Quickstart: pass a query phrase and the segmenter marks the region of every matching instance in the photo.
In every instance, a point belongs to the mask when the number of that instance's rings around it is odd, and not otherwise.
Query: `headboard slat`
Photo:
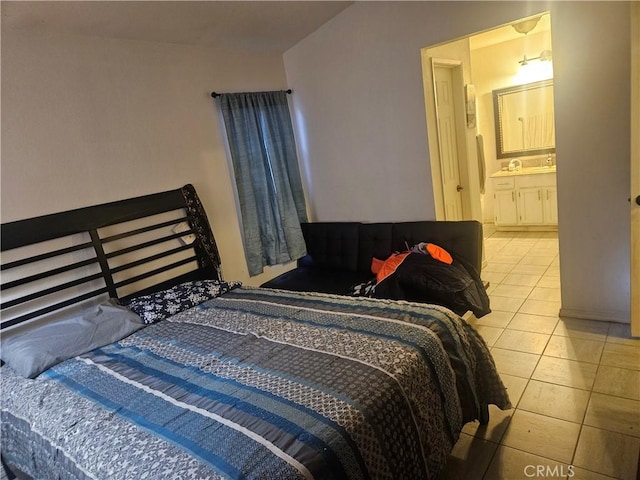
[[[183,245],[170,250],[169,250],[137,260],[132,262],[115,267],[111,267],[111,273],[114,274],[139,266],[143,265],[159,259],[173,255],[190,249],[193,247],[190,245]]]
[[[185,216],[180,218],[160,223],[114,235],[106,237],[102,237],[101,240],[103,244],[122,239],[132,236],[177,224],[179,223],[188,221],[189,216]],[[190,233],[188,232],[181,232],[181,236]]]
[[[219,253],[204,209],[192,185],[186,185],[179,189],[2,224],[0,234],[4,283],[0,287],[6,301],[0,305],[2,312],[0,328],[4,329],[68,307],[82,307],[89,301],[98,301],[96,297],[105,295],[127,300],[134,296],[151,293],[185,281],[221,278]]]
[[[149,241],[124,248],[110,252],[106,254],[106,258],[110,259],[121,255],[134,252],[146,248],[166,242],[180,238],[185,236],[186,232],[177,233],[165,236]]]
[[[20,297],[1,303],[0,307],[2,310],[34,300],[77,286],[99,279],[103,278],[102,272],[87,276],[71,281],[60,284]]]
[[[0,270],[5,271],[14,268],[26,265],[40,261],[60,256],[89,248],[92,248],[93,244],[90,242],[80,244],[57,250],[52,251],[42,254],[7,263],[0,266]]]
[[[90,259],[78,262],[54,269],[45,271],[37,274],[12,281],[4,283],[0,287],[2,290],[6,290],[50,277],[86,266],[97,263],[98,261],[97,257],[95,257]]]
[[[173,263],[144,273],[127,279],[116,283],[115,285],[116,289],[154,276],[192,262],[197,262],[197,258],[195,255]]]
[[[107,293],[106,287],[104,287],[64,301],[56,303],[35,311],[0,322],[0,328],[4,329],[27,321],[41,316],[81,302],[98,296]]]

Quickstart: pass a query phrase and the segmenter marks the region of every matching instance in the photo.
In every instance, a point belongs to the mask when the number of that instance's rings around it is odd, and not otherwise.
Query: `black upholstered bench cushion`
[[[324,222],[320,223],[303,223],[301,226],[307,249],[307,255],[299,260],[298,265],[305,267],[313,267],[319,269],[329,269],[356,272],[358,264],[359,230],[360,223],[355,222]]]
[[[337,294],[345,295],[350,293],[350,288],[355,285],[366,282],[374,276],[370,273],[341,270],[322,269],[311,267],[299,267],[275,278],[261,285],[263,287],[299,291],[306,291]]]
[[[470,220],[466,221],[433,221],[401,222],[393,224],[393,231],[391,248],[395,251],[401,251],[418,243],[423,242],[433,243],[445,249],[457,260],[463,260],[470,264],[479,272],[481,268],[482,256],[482,226],[478,221]]]
[[[393,223],[362,223],[360,227],[358,266],[358,271],[363,272],[371,272],[372,258],[385,259],[393,252],[391,251]]]
[[[283,274],[260,286],[288,290],[341,294],[352,294],[350,287],[369,281],[373,276],[370,269],[372,258],[385,259],[395,251],[403,251],[419,242],[431,242],[442,247],[454,256],[454,258],[479,271],[482,257],[482,225],[475,221],[448,222],[444,221],[419,221],[415,222],[377,223],[335,222],[301,223],[307,249],[307,255],[299,259],[297,268]]]

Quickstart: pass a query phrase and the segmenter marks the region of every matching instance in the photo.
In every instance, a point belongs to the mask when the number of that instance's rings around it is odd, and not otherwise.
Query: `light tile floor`
[[[491,419],[486,427],[476,423],[467,423],[439,480],[498,480],[512,480],[533,478],[585,480],[598,479],[637,479],[640,450],[640,340],[629,338],[629,325],[606,322],[559,319],[560,287],[557,232],[496,232],[493,227],[485,224],[485,257],[488,265],[483,269],[482,278],[489,283],[492,314],[471,321],[487,342],[515,408],[505,412],[490,406]]]

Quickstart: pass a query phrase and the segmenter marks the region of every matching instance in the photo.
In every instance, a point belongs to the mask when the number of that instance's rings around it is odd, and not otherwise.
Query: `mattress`
[[[142,329],[124,339],[60,363],[31,380],[18,376],[8,365],[1,368],[2,406],[2,458],[9,466],[36,478],[164,479],[239,478],[251,479],[436,478],[465,423],[481,417],[488,404],[510,409],[510,403],[485,342],[469,324],[446,308],[415,303],[241,287]]]

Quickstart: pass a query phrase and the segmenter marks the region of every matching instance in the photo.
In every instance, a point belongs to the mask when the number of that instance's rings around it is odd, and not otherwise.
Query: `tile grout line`
[[[583,415],[576,443],[573,453],[571,461],[571,465],[575,466],[575,459],[582,434],[583,430],[584,430],[585,422],[591,401],[593,390],[597,377],[598,372],[600,369],[600,363],[602,359],[602,355],[604,351],[604,345],[603,350],[600,355],[594,376],[593,381],[589,390],[589,395],[587,400],[587,404]],[[577,468],[583,468],[582,466]],[[594,473],[600,473],[599,471]]]
[[[541,315],[537,313],[521,312],[522,305],[528,300],[532,299],[533,292],[537,288],[544,288],[560,290],[559,282],[556,284],[552,277],[559,277],[559,252],[556,251],[551,261],[539,275],[540,276],[515,312],[505,312],[512,315],[503,327],[499,327],[501,331],[494,341],[491,348],[505,348],[496,346],[507,330],[518,331],[549,335],[540,355],[539,356],[531,374],[521,378],[524,384],[522,391],[517,403],[513,407],[512,414],[508,419],[508,425],[498,439],[494,440],[489,440],[482,437],[475,437],[481,440],[496,445],[496,448],[488,460],[488,465],[481,474],[481,478],[488,480],[490,472],[495,465],[498,454],[498,449],[503,447],[556,462],[558,461],[520,448],[511,447],[503,444],[505,435],[510,427],[513,415],[517,411],[528,411],[520,408],[521,403],[525,393],[532,384],[532,377],[538,367],[551,340],[555,335],[560,337],[573,338],[573,335],[561,335],[559,332],[556,334],[558,326],[563,320],[557,316]],[[589,407],[593,398],[595,392],[596,381],[598,374],[603,372],[604,365],[602,363],[606,345],[617,343],[609,340],[619,336],[610,335],[612,328],[612,323],[608,322],[609,326],[605,335],[604,341],[600,338],[596,339],[604,344],[601,352],[599,353],[597,362],[584,362],[576,358],[568,358],[545,355],[549,358],[556,358],[571,362],[591,364],[596,366],[593,379],[588,388],[575,387],[571,381],[571,385],[564,385],[551,380],[541,382],[551,385],[562,386],[586,392],[588,393],[585,410],[581,416],[581,421],[577,422],[568,420],[565,421],[579,425],[576,441],[571,457],[571,465],[575,461],[579,443],[584,430],[586,420]],[[524,330],[510,326],[514,319],[519,314],[526,314],[534,316],[555,317],[556,320],[551,331],[547,333],[549,325],[544,322],[539,327],[545,331],[535,330]],[[514,237],[510,238],[496,235],[496,230],[489,235],[485,237],[485,240],[492,237],[496,240],[499,246],[492,250],[492,256],[486,259],[489,263],[499,264],[495,260],[501,255],[507,255],[509,245],[515,245],[519,242],[513,239],[522,239],[529,240],[533,237],[529,235],[517,236],[517,232]],[[495,272],[500,281],[495,283],[493,291],[501,285],[510,285],[503,283],[504,279],[516,269],[520,265],[524,257],[535,250],[536,245],[530,245],[526,253],[520,254],[515,263],[508,262],[505,262],[505,267],[501,267],[499,272]],[[612,397],[630,400],[637,400],[633,397],[634,393],[628,393],[625,391],[618,394],[610,396]],[[591,427],[603,431],[625,434],[614,430],[608,430],[608,424],[604,427]],[[555,236],[546,236],[537,238],[535,243],[540,243],[541,238],[557,240],[557,232]],[[585,467],[578,467],[597,474],[607,478],[609,474],[603,474]],[[632,371],[638,371],[632,368],[625,368],[626,365],[619,365],[615,368]],[[552,419],[557,419],[556,417],[546,414],[537,414]],[[543,248],[551,247],[550,242],[539,246]],[[583,339],[580,335],[574,338],[585,340],[594,340],[589,337]],[[540,285],[546,276],[547,285]],[[521,246],[529,243],[525,241],[520,244]],[[513,350],[518,352],[527,353],[520,350]],[[511,350],[512,347],[508,347],[504,350]],[[556,272],[558,275],[551,275]],[[536,271],[534,267],[531,271]],[[603,395],[609,395],[604,392]]]
[[[518,407],[528,387],[531,382],[531,378],[534,373],[551,338],[550,334],[539,356],[534,367],[526,380],[526,383],[516,403],[512,405],[513,412],[509,419],[507,426],[497,440],[498,440],[498,445],[487,465],[486,469],[481,478],[485,479],[495,458],[500,447],[508,447],[502,443],[511,423],[513,417],[518,409]],[[521,308],[532,293],[535,286],[533,286],[531,290],[520,305],[509,321],[505,326],[491,348],[496,345],[504,334],[510,324],[518,313]],[[521,255],[520,260],[511,267],[504,278],[506,278],[513,270],[521,262],[525,255]],[[542,278],[540,274],[540,278],[536,282],[536,286]],[[503,282],[498,282],[497,288]],[[508,244],[500,250],[501,251],[508,246]],[[524,452],[528,454],[532,452]]]
[[[522,398],[527,390],[531,382],[531,378],[538,366],[543,355],[542,355],[546,349],[551,338],[552,334],[551,334],[546,341],[541,353],[538,357],[536,364],[533,368],[531,372],[526,380],[526,383],[518,400],[513,406],[513,412],[510,418],[507,426],[500,436],[498,440],[498,446],[494,452],[482,477],[484,479],[487,475],[489,471],[491,465],[497,454],[499,448],[502,447],[512,448],[508,447],[502,443],[504,438],[511,423],[513,417],[518,409],[518,406],[522,400]],[[534,289],[538,284],[542,278],[543,273],[532,288],[528,295],[527,295],[510,320],[505,326],[503,330],[494,343],[493,346],[495,346],[508,328],[509,324],[512,322],[515,317],[519,312],[522,306],[531,295]],[[507,273],[504,278],[506,278],[520,263],[523,259],[525,255],[524,254],[520,256],[520,260],[511,267]],[[508,246],[508,242],[501,250],[500,251],[504,250]],[[503,282],[498,282],[497,288]],[[532,453],[530,452],[524,452],[527,453]],[[549,267],[547,267],[546,272]],[[531,249],[527,250],[530,251]],[[557,327],[557,321],[556,324]]]
[[[567,385],[563,385],[549,381],[541,381],[545,383],[552,385],[564,386],[578,390],[588,392],[586,406],[581,418],[581,422],[570,422],[579,425],[578,433],[571,457],[571,466],[575,462],[579,444],[583,433],[587,416],[593,397],[593,393],[600,393],[595,391],[596,382],[599,373],[601,373],[606,365],[601,364],[604,357],[605,349],[607,344],[616,344],[616,342],[609,342],[610,338],[615,338],[611,335],[612,323],[608,322],[609,326],[603,340],[599,338],[597,341],[601,341],[603,345],[602,349],[597,357],[597,362],[584,362],[578,359],[558,357],[547,355],[550,358],[559,358],[565,360],[596,365],[594,376],[589,388],[581,388]],[[511,425],[512,418],[516,411],[528,411],[519,409],[523,396],[531,384],[532,377],[539,365],[546,350],[562,319],[556,314],[557,320],[548,338],[532,372],[527,378],[523,377],[526,381],[518,401],[513,407],[513,413],[509,419],[509,424],[497,441],[497,445],[496,449],[489,460],[488,465],[481,477],[484,479],[488,479],[489,470],[497,456],[498,449],[501,447],[506,447],[553,461],[557,461],[541,455],[540,455],[518,448],[510,447],[502,443],[506,433]],[[517,314],[529,312],[520,312],[520,310],[527,300],[532,299],[531,296],[536,288],[547,288],[556,290],[560,290],[560,286],[552,287],[539,286],[543,277],[548,276],[556,277],[559,275],[549,275],[552,268],[559,271],[559,252],[555,252],[554,256],[550,263],[540,275],[540,277],[515,312],[507,312],[514,314],[502,329],[501,327],[502,332],[498,335],[491,348],[504,348],[507,350],[529,353],[521,350],[511,350],[511,348],[497,347],[496,345],[503,336],[506,330],[521,331],[530,333],[547,334],[543,332],[523,330],[509,327]],[[501,285],[510,285],[502,283],[513,271],[519,265],[521,265],[522,260],[536,248],[534,244],[524,254],[520,254],[519,260],[508,268],[504,268],[505,272],[500,282],[496,282],[494,290]],[[516,236],[505,241],[503,245],[494,252],[491,258],[487,259],[488,262],[495,258],[508,253],[508,246],[519,242],[513,242],[514,238],[529,239],[529,236],[518,237],[516,232]],[[602,394],[621,399],[636,401],[637,399],[633,397],[633,393],[622,392],[618,394]],[[557,334],[557,336],[572,338],[595,341],[593,338],[583,338],[579,336],[575,337],[571,335],[563,335]],[[577,467],[609,478],[609,474],[601,473],[586,467]],[[610,430],[606,427],[589,427],[603,431],[624,434],[615,430]],[[634,372],[637,370],[623,366],[615,366],[617,368]],[[549,418],[556,419],[556,417],[550,415],[538,414]],[[551,239],[555,237],[539,237],[536,242],[543,238]],[[492,237],[496,233],[495,231],[484,240]],[[499,239],[506,239],[506,237],[493,237]],[[547,316],[532,313],[529,315]],[[527,241],[522,243],[526,245]],[[492,440],[484,440],[490,442]]]

